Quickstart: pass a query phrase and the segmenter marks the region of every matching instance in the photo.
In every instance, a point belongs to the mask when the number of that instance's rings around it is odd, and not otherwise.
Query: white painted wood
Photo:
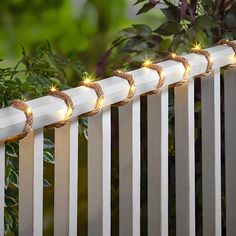
[[[164,89],[161,93],[156,95],[148,96],[148,114],[147,119],[148,141],[148,236],[164,236],[168,235],[168,89]]]
[[[74,118],[71,122],[64,126],[55,130],[55,179],[54,202],[54,236],[63,236],[67,235],[72,236],[77,236],[77,196],[78,174],[78,119]]]
[[[140,160],[140,99],[136,98],[131,102],[119,108],[119,225],[119,232],[120,236],[140,236]]]
[[[4,234],[4,207],[5,199],[4,201],[5,189],[5,144],[4,142],[0,142],[0,236],[3,236]]]
[[[202,173],[203,195],[203,235],[206,236],[210,235],[219,236],[221,235],[221,142],[220,119],[220,70],[217,69],[216,71],[207,77],[201,79],[201,88],[202,110]]]
[[[194,127],[194,78],[189,79],[188,84],[175,88],[175,155],[176,177],[176,235],[181,236],[195,236],[195,157],[194,146],[195,142]]]
[[[28,134],[28,136],[23,139],[19,141],[19,236],[38,236],[43,235],[43,129],[38,129]]]
[[[33,128],[36,129],[59,121],[63,119],[66,111],[65,105],[63,101],[54,97],[46,96],[27,102],[32,108],[34,111],[34,121]],[[11,107],[0,109],[0,140],[13,136],[18,133],[23,129],[25,122],[25,115],[20,111]],[[117,102],[125,99],[129,88],[126,81],[117,77],[111,77],[106,79],[98,81],[98,82],[103,88],[106,98],[104,102],[104,106],[110,105]],[[67,90],[66,92],[71,96],[75,106],[73,117],[75,117],[83,113],[93,110],[96,100],[96,94],[93,89],[82,87]],[[134,75],[136,87],[136,96],[151,90],[156,86],[156,72],[152,70],[143,68],[129,72]],[[233,63],[234,59],[234,52],[230,47],[222,46],[216,46],[207,50],[211,53],[214,63],[214,68],[218,68]],[[181,80],[184,70],[182,63],[170,61],[160,62],[159,64],[164,68],[166,76],[166,85],[172,84]],[[190,76],[192,77],[200,74],[204,72],[207,66],[207,61],[205,57],[201,55],[189,54],[185,56],[191,65],[191,71]]]
[[[236,190],[235,186],[236,174],[236,146],[235,142],[236,138],[236,124],[235,126],[236,116],[236,69],[225,70],[224,77],[225,114],[225,164],[226,186],[226,236],[234,236],[236,232],[236,225],[235,221],[236,217]]]
[[[107,107],[101,112],[92,117],[88,117],[88,236],[107,236],[111,235],[111,224],[110,220],[111,214],[111,114],[110,107]]]

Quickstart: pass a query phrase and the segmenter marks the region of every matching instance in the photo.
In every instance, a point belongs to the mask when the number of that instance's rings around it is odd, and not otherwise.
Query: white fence
[[[107,236],[111,234],[111,105],[125,99],[129,91],[129,85],[125,80],[116,76],[98,81],[104,92],[104,105],[102,111],[96,115],[88,118],[88,236]],[[220,69],[227,65],[235,63],[235,54],[233,48],[226,46],[216,46],[206,50],[210,53],[213,63],[213,73],[201,79],[202,125],[202,171],[203,193],[203,236],[221,235],[221,151],[220,108]],[[130,72],[133,76],[136,89],[134,99],[126,105],[119,108],[119,208],[120,236],[140,236],[140,95],[153,90],[158,82],[159,77],[156,71],[148,68],[141,68]],[[19,160],[19,236],[42,236],[43,222],[43,127],[63,120],[67,108],[62,100],[51,96],[45,96],[26,103],[32,108],[33,118],[33,131],[26,137],[20,141]],[[175,61],[168,60],[158,63],[165,73],[165,82],[161,93],[148,97],[148,236],[168,236],[168,86],[182,80],[185,70],[183,64]],[[176,235],[181,236],[195,236],[195,190],[194,113],[194,77],[205,72],[208,64],[205,56],[191,53],[184,55],[191,67],[188,84],[175,88],[175,117],[176,181]],[[71,98],[75,108],[70,123],[55,130],[55,171],[54,236],[77,235],[77,196],[78,174],[78,116],[92,110],[96,104],[97,96],[93,89],[82,86],[65,91]],[[224,70],[225,108],[225,142],[226,182],[226,227],[228,236],[236,235],[236,190],[235,186],[236,172],[236,124],[236,68]],[[25,117],[24,113],[12,107],[0,109],[0,141],[22,132],[25,122]],[[4,174],[5,144],[3,140],[0,146],[0,235],[4,235]]]

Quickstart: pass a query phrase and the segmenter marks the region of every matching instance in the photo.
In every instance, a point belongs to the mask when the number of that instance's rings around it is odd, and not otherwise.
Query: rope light
[[[10,103],[11,105],[11,106],[19,110],[24,112],[26,119],[24,127],[21,133],[18,134],[5,140],[7,142],[11,142],[20,140],[27,136],[30,131],[32,130],[33,116],[32,110],[30,106],[27,105],[24,101],[18,100],[14,100]]]
[[[83,86],[94,89],[97,95],[97,99],[95,109],[89,112],[83,114],[82,116],[92,116],[96,114],[102,109],[104,101],[104,93],[101,86],[96,82],[92,82],[89,78],[86,78],[84,81],[80,82],[80,86]]]
[[[202,49],[201,44],[196,44],[191,50],[191,52],[197,54],[205,56],[205,59],[206,57],[208,63],[207,66],[206,72],[200,75],[201,76],[206,76],[210,74],[211,72],[212,74],[213,64],[213,60],[210,54],[207,50]]]
[[[228,65],[227,68],[231,68],[236,67],[236,43],[233,42],[226,39],[223,39],[221,40],[216,44],[221,45],[222,45],[230,47],[234,50],[235,55],[234,56],[234,64]]]
[[[180,81],[171,85],[171,87],[178,87],[184,85],[188,82],[190,70],[191,70],[191,67],[187,59],[181,56],[176,55],[175,53],[171,53],[166,59],[167,60],[171,60],[182,63],[185,69],[184,76],[183,74],[183,79]]]
[[[151,91],[144,94],[145,95],[151,95],[156,94],[161,92],[161,89],[164,84],[165,80],[165,76],[164,71],[161,66],[157,64],[153,64],[150,60],[145,60],[143,64],[143,67],[148,68],[154,70],[158,73],[159,77],[159,80],[157,85],[155,89]]]
[[[121,78],[126,80],[129,84],[130,87],[129,90],[128,94],[126,99],[117,103],[116,103],[111,106],[117,107],[122,106],[126,104],[131,101],[134,96],[135,92],[135,85],[133,77],[131,74],[120,70],[118,70],[113,72],[113,75]]]
[[[74,107],[72,100],[69,95],[61,91],[59,91],[55,88],[57,87],[52,86],[50,90],[47,95],[51,96],[56,97],[63,100],[65,103],[67,107],[66,115],[65,116],[63,120],[59,122],[46,126],[46,128],[59,128],[67,124],[69,121],[73,113]]]

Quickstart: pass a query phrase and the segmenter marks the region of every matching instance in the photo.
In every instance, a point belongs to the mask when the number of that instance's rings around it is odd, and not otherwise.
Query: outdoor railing
[[[175,137],[176,189],[176,234],[180,236],[195,236],[195,203],[194,102],[194,77],[201,75],[202,133],[202,173],[203,195],[203,236],[221,235],[221,149],[220,104],[220,69],[224,67],[235,63],[235,53],[232,47],[225,45],[220,45],[206,49],[210,54],[210,58],[203,55],[192,53],[184,55],[189,64],[175,61],[175,56],[171,59],[158,63],[165,78],[162,85],[161,92],[155,95],[148,96],[147,128],[148,132],[148,235],[168,236],[168,87],[183,80],[183,75],[188,75],[187,83],[175,87]],[[114,76],[97,82],[101,87],[104,94],[103,108],[98,114],[88,117],[88,236],[107,236],[111,234],[111,105],[126,99],[131,88],[126,80],[118,76]],[[135,94],[132,100],[124,106],[119,107],[119,230],[120,236],[140,236],[140,144],[141,137],[140,130],[140,95],[152,91],[159,82],[159,74],[155,70],[144,67],[129,72],[133,78],[135,86]],[[45,96],[40,98],[26,102],[33,114],[33,130],[19,142],[19,235],[23,236],[42,235],[43,227],[43,127],[59,122],[63,120],[68,108],[62,99],[51,96]],[[54,235],[80,235],[77,231],[77,203],[78,167],[78,116],[93,110],[97,101],[97,95],[94,89],[81,86],[64,92],[72,99],[74,107],[73,113],[69,123],[62,127],[55,129],[55,174],[54,197]],[[235,184],[236,174],[236,124],[236,68],[224,69],[225,123],[225,157],[226,179],[226,225],[227,235],[231,236],[236,235],[236,189]],[[13,107],[8,107],[0,110],[0,148],[0,235],[4,235],[4,192],[5,140],[22,132],[26,120],[23,112]],[[204,75],[209,65],[209,61],[213,62],[212,74]]]

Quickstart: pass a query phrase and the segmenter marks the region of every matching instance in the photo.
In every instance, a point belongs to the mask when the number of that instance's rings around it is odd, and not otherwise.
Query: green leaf
[[[155,32],[161,35],[168,36],[175,34],[178,34],[181,30],[181,25],[177,22],[171,22],[169,21],[162,24],[162,25],[157,28],[154,32]]]
[[[133,27],[136,31],[136,35],[144,37],[147,37],[151,35],[152,34],[152,30],[148,25],[142,24],[136,24],[131,26],[133,26]]]
[[[147,1],[145,0],[138,0],[132,5],[134,6],[142,2]]]
[[[233,8],[229,10],[225,17],[225,23],[228,28],[236,28],[236,8]]]
[[[43,181],[43,186],[46,187],[51,187],[52,186],[48,180],[44,178]]]
[[[171,38],[167,38],[165,39],[160,42],[159,49],[161,51],[168,51],[168,50],[170,46],[172,41]]]
[[[15,199],[11,197],[5,197],[5,203],[7,207],[12,207],[17,206],[17,203]]]
[[[144,4],[142,8],[138,11],[137,15],[142,14],[150,10],[156,6],[157,5],[150,2],[147,2],[149,3]]]
[[[55,160],[53,155],[49,152],[48,151],[44,151],[44,161],[51,164],[54,164]]]
[[[161,9],[161,10],[166,17],[169,21],[175,21],[179,22],[181,18],[180,16],[180,12],[179,8],[173,5],[171,5],[167,8],[165,8]]]
[[[54,143],[52,142],[53,141],[47,138],[44,138],[44,149],[50,149],[54,148]]]
[[[204,16],[199,16],[196,20],[194,26],[197,30],[206,29],[216,28],[219,27],[219,24],[217,23],[216,22],[213,18],[209,16],[203,15]]]

